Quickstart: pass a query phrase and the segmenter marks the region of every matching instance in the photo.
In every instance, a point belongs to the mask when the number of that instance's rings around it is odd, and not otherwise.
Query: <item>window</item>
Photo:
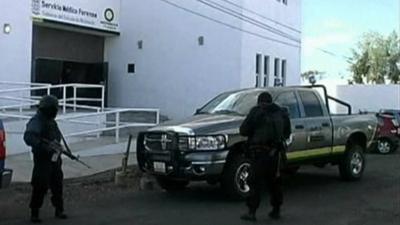
[[[286,86],[286,76],[287,66],[287,62],[286,60],[282,60],[281,65],[281,78],[282,86]]]
[[[288,0],[282,0],[283,4],[287,5],[288,4]]]
[[[280,64],[280,60],[279,58],[275,58],[274,65],[274,74],[275,78],[279,78],[280,72],[279,74]]]
[[[275,58],[274,63],[274,86],[281,86],[280,71],[280,60],[279,58]]]
[[[300,91],[299,94],[304,107],[305,115],[307,117],[316,117],[323,116],[323,112],[322,109],[321,104],[318,98],[315,94],[314,92],[308,91]]]
[[[300,118],[300,112],[298,102],[294,92],[286,92],[279,95],[278,96],[276,100],[276,102],[280,105],[288,108],[290,116],[290,118]]]
[[[251,109],[257,104],[258,95],[264,91],[256,90],[258,91],[251,90],[246,91],[232,92],[224,93],[218,96],[212,100],[203,107],[201,109],[198,113],[201,114],[230,114],[247,115]]]
[[[269,80],[269,69],[270,71],[269,65],[270,57],[268,56],[264,56],[264,82],[263,86],[266,87],[268,86]]]
[[[135,64],[134,63],[130,63],[129,65],[128,63],[128,73],[135,73]]]
[[[262,55],[260,54],[256,54],[256,83],[255,87],[259,87],[261,86],[260,77],[261,79],[262,59]]]

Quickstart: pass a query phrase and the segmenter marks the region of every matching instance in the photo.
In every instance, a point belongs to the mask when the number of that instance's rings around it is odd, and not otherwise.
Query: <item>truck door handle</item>
[[[300,129],[298,130],[303,129],[304,129],[304,126],[302,125],[295,125],[295,129]]]
[[[312,127],[311,126],[310,131],[318,131],[322,130],[322,127],[314,126],[316,127]]]
[[[322,127],[330,127],[330,124],[328,123],[322,123]]]

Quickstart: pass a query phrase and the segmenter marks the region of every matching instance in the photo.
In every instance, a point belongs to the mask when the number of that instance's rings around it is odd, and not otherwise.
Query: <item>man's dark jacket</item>
[[[291,131],[291,126],[287,110],[274,103],[269,104],[261,103],[254,107],[253,107],[242,124],[240,128],[240,135],[248,137],[248,143],[250,147],[255,146],[271,146],[271,144],[278,144],[284,140],[290,137]]]
[[[45,140],[51,141],[56,140],[60,143],[61,136],[56,123],[54,119],[49,118],[44,115],[39,110],[36,115],[31,118],[27,125],[26,130],[24,134],[24,140],[26,144],[32,147],[32,151],[34,160],[34,166],[33,170],[31,183],[34,185],[49,187],[51,180],[52,176],[62,176],[61,163],[61,157],[58,158],[56,162],[52,162],[51,160],[53,152],[44,141]]]

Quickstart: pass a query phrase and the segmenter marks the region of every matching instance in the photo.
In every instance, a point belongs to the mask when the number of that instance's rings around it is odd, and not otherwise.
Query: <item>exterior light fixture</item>
[[[198,39],[198,44],[201,46],[205,45],[204,44],[204,36],[199,36]]]
[[[6,22],[3,26],[3,32],[6,34],[10,34],[11,30],[11,25],[7,23]]]

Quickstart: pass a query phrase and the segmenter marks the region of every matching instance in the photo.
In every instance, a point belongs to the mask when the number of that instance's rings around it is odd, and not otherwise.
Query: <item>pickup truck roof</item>
[[[330,100],[335,102],[347,108],[348,110],[348,115],[352,114],[352,108],[350,104],[334,97],[328,95],[326,87],[323,85],[305,85],[301,86],[297,86],[275,87],[253,88],[247,88],[230,91],[222,93],[223,94],[233,93],[246,92],[246,91],[251,92],[260,92],[265,91],[269,92],[274,98],[277,94],[287,91],[308,91],[319,92],[316,90],[321,90],[322,95],[318,94],[325,103],[329,101]],[[330,112],[330,109],[329,104],[326,104],[327,111]]]

